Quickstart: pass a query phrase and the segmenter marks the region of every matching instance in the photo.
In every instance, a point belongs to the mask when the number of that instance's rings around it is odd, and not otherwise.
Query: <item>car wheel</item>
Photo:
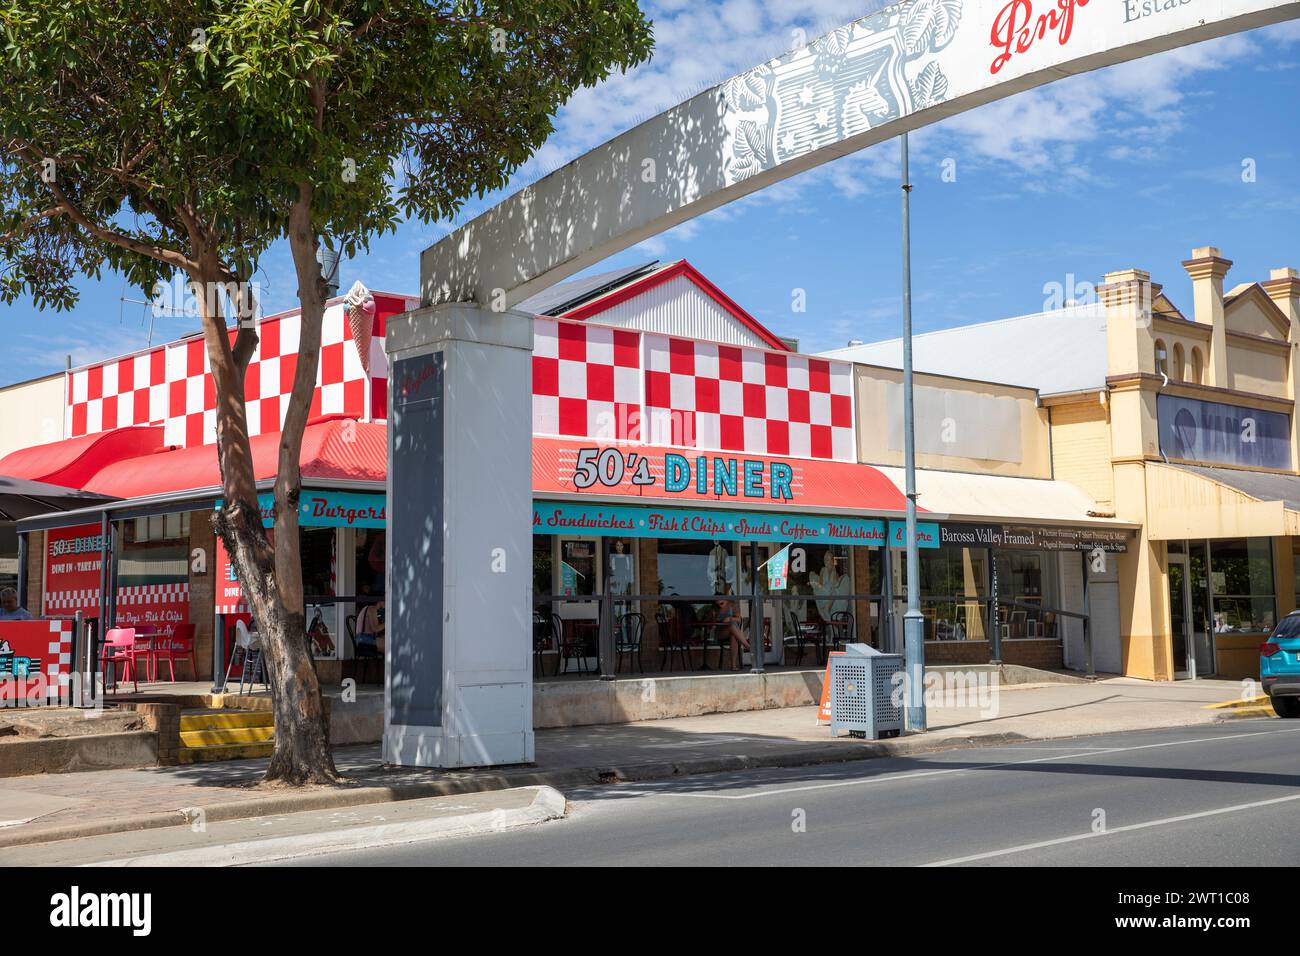
[[[1300,718],[1300,696],[1273,696],[1271,699],[1273,708],[1278,716],[1282,718]]]

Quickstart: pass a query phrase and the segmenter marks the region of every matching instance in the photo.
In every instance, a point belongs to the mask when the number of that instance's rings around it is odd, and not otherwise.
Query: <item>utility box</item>
[[[849,644],[845,653],[831,656],[829,670],[831,727],[833,737],[846,730],[856,737],[875,739],[900,735],[903,729],[904,713],[900,675],[904,672],[903,655],[882,653],[865,644]]]

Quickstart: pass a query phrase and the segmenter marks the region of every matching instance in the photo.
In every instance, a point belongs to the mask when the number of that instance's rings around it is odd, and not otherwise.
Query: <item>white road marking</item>
[[[1222,741],[1274,734],[1300,732],[1300,727],[1292,730],[1260,731],[1120,747],[1094,749],[1085,752],[1072,751],[1051,756],[976,766],[890,774],[886,773],[862,778],[774,789],[765,789],[747,793],[705,792],[681,792],[640,788],[623,792],[649,796],[665,796],[698,799],[743,800],[780,796],[796,793],[880,783],[888,783],[930,777],[979,772],[1023,765],[1057,761],[1065,759],[1087,757],[1201,743]],[[989,749],[1017,749],[1001,747]]]
[[[927,867],[942,867],[1001,857],[1022,852],[1130,832],[1230,813],[1300,800],[1300,794],[1293,795],[1186,814],[1118,827],[1099,832],[1091,832],[1015,846],[993,851],[924,864]]]

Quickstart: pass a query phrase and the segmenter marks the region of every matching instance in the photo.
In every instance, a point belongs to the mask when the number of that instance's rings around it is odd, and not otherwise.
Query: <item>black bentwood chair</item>
[[[558,613],[552,612],[552,620],[553,630],[557,636],[557,641],[560,653],[560,659],[557,665],[557,674],[567,672],[568,661],[572,659],[577,661],[577,673],[588,673],[586,662],[586,650],[583,640],[578,636],[576,627],[571,627],[566,638],[563,622]]]
[[[616,663],[616,673],[618,672],[624,654],[630,655],[631,659],[635,660],[639,671],[644,673],[643,663],[641,655],[642,639],[644,627],[644,617],[639,613],[626,613],[620,618],[615,637]]]
[[[832,613],[828,628],[829,633],[827,643],[831,650],[840,645],[846,645],[852,641],[854,630],[854,619],[852,614],[846,610]]]
[[[536,676],[545,676],[545,662],[544,653],[553,647],[554,634],[549,612],[538,611],[534,611],[533,622],[534,671]]]
[[[690,647],[686,629],[681,626],[681,613],[675,614],[668,604],[660,604],[656,611],[656,622],[658,626],[658,638],[661,657],[659,670],[665,670],[665,662],[668,665],[666,669],[671,672],[673,653],[680,654],[684,670],[690,671]]]

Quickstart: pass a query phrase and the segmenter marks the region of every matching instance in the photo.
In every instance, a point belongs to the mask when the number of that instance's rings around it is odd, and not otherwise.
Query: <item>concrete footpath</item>
[[[1090,684],[1046,684],[960,690],[930,702],[928,733],[881,741],[831,737],[828,727],[817,725],[815,708],[807,707],[537,731],[535,765],[477,770],[445,771],[384,767],[377,744],[336,749],[337,768],[349,778],[346,786],[286,790],[256,785],[267,762],[263,759],[196,765],[7,778],[0,782],[0,865],[11,864],[8,848],[40,843],[56,856],[55,842],[114,833],[188,826],[197,818],[209,827],[227,821],[526,787],[550,786],[559,789],[762,767],[797,766],[1031,740],[1057,739],[1134,730],[1189,726],[1233,718],[1232,708],[1210,709],[1210,705],[1240,698],[1241,685],[1234,681],[1198,681],[1157,684],[1119,677]]]
[[[359,807],[278,814],[211,824],[196,820],[189,826],[158,828],[11,847],[4,851],[3,866],[88,866],[111,867],[175,866],[232,866],[297,859],[318,854],[397,847],[403,844],[509,830],[534,825],[564,816],[566,805],[564,796],[550,787],[531,787],[435,797]]]

